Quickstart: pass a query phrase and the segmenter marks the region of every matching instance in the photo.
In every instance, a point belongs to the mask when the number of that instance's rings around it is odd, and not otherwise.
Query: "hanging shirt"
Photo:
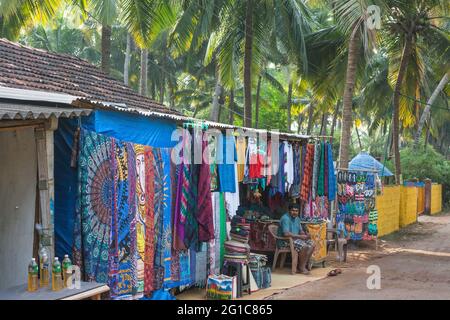
[[[294,172],[293,153],[293,149],[291,144],[286,141],[284,141],[284,148],[285,160],[284,173],[286,178],[285,183],[285,191],[289,191],[294,181]]]
[[[236,192],[235,169],[235,161],[237,160],[236,153],[236,149],[235,140],[234,136],[221,135],[219,141],[218,147],[219,151],[217,155],[218,170],[219,178],[219,192]]]

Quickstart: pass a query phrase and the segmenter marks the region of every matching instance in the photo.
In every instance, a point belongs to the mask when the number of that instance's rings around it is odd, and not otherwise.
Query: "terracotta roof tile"
[[[81,59],[65,54],[56,54],[33,48],[23,46],[0,38],[0,86],[23,89],[63,93],[86,98],[90,100],[125,104],[130,107],[136,107],[169,114],[181,114],[176,110],[172,109],[148,98],[141,96],[119,81],[112,78],[93,65]]]

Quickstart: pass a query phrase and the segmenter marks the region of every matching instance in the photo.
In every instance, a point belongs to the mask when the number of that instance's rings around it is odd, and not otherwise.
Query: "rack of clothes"
[[[336,191],[331,143],[321,139],[308,144],[306,140],[292,141],[284,140],[275,135],[263,136],[218,133],[210,135],[205,124],[185,124],[179,143],[180,148],[157,148],[128,142],[81,128],[77,161],[78,189],[75,219],[73,255],[74,263],[80,266],[85,280],[106,283],[110,286],[112,299],[125,299],[150,298],[175,288],[181,289],[193,286],[206,287],[208,276],[220,274],[225,260],[248,260],[250,252],[247,243],[252,232],[248,221],[236,216],[240,205],[245,196],[242,192],[244,186],[248,190],[264,193],[271,207],[281,206],[286,199],[300,202],[303,208],[302,217],[308,220],[328,217],[328,203],[334,199]],[[227,221],[234,221],[230,232],[227,228]]]

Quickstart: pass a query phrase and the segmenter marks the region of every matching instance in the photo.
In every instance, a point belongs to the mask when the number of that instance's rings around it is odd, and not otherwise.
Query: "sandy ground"
[[[437,216],[424,216],[419,218],[419,222],[379,241],[379,247],[377,251],[368,246],[349,251],[348,262],[340,264],[333,262],[334,258],[330,256],[330,263],[334,267],[342,268],[343,273],[335,277],[328,277],[294,287],[275,294],[265,299],[297,300],[314,299],[450,299],[450,213]],[[366,283],[369,275],[366,268],[371,265],[376,265],[380,267],[381,275],[381,289],[369,290]]]

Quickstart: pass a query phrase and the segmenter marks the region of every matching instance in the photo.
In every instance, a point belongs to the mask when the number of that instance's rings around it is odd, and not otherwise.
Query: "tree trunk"
[[[131,39],[131,35],[128,33],[127,32],[126,49],[125,59],[124,66],[124,84],[128,86],[129,84],[129,71],[131,60],[131,44],[132,46]]]
[[[301,130],[301,127],[304,119],[301,113],[299,113],[298,118],[298,123],[297,134],[300,134]]]
[[[395,166],[395,179],[397,184],[400,184],[401,180],[401,164],[400,160],[399,139],[400,135],[399,124],[399,114],[400,92],[404,77],[405,76],[411,53],[412,43],[413,37],[412,33],[408,33],[405,40],[405,44],[402,56],[396,84],[395,86],[393,100],[393,143]]]
[[[426,151],[429,139],[430,139],[430,123],[428,123],[427,128],[425,140],[424,145],[424,150]]]
[[[159,96],[159,102],[162,104],[164,104],[165,92],[165,78],[163,74],[161,81]]]
[[[222,92],[222,87],[220,83],[219,77],[217,75],[217,78],[214,95],[213,98],[211,111],[210,116],[210,120],[216,122],[218,122],[219,118],[219,112],[220,107],[219,100],[221,96]]]
[[[105,25],[103,25],[102,28],[101,50],[102,57],[102,61],[101,65],[102,69],[106,74],[110,74],[111,54],[111,39],[112,31],[111,26]]]
[[[290,79],[289,84],[288,90],[287,105],[287,129],[289,133],[291,130],[291,121],[292,123],[291,116],[292,98],[293,84],[292,79]]]
[[[327,129],[328,113],[326,112],[324,112],[322,118],[321,124],[320,135],[325,136],[327,135]]]
[[[261,90],[262,76],[260,75],[258,79],[257,89],[256,94],[255,113],[255,128],[258,128],[259,126],[259,120],[260,102],[260,94]]]
[[[148,64],[148,50],[146,49],[141,49],[141,68],[140,77],[139,94],[145,96],[147,96],[148,92]]]
[[[340,168],[348,168],[349,156],[349,149],[351,141],[351,132],[353,123],[352,112],[353,93],[355,88],[356,78],[356,71],[359,53],[359,38],[357,25],[355,25],[349,40],[349,47],[345,87],[343,97],[342,127],[339,156],[339,162]]]
[[[245,29],[245,42],[244,65],[244,127],[252,127],[252,78],[251,74],[253,37],[253,0],[247,0],[246,14]]]
[[[308,115],[308,120],[307,135],[311,135],[313,127],[314,108],[314,106],[312,102],[309,104]]]
[[[357,126],[355,124],[355,128],[357,135],[358,141],[360,149],[361,152],[363,150],[360,136],[359,131]]]
[[[231,89],[230,92],[229,113],[229,124],[232,125],[234,124],[234,114],[235,110],[234,103],[234,89]]]
[[[428,101],[426,106],[423,112],[419,122],[418,129],[415,136],[414,143],[414,149],[416,149],[418,145],[420,137],[422,134],[423,128],[425,124],[425,123],[429,117],[432,104],[433,104],[439,94],[445,87],[449,80],[449,75],[447,72],[443,77],[438,85],[434,91],[432,95]]]
[[[334,138],[334,134],[336,125],[339,112],[339,108],[340,104],[339,101],[337,101],[334,114],[331,128],[331,132],[330,134],[332,138]]]

